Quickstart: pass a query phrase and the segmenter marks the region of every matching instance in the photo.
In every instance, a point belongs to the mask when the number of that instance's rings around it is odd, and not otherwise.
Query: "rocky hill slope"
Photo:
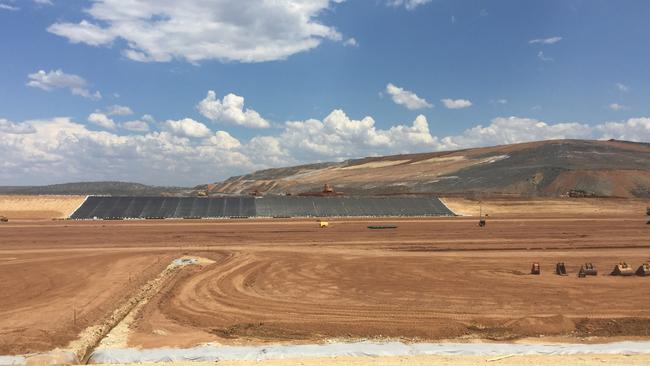
[[[234,177],[209,186],[211,193],[237,194],[248,193],[257,190],[262,193],[281,194],[319,191],[325,183],[331,184],[336,190],[349,194],[411,194],[418,193],[471,196],[480,195],[534,197],[556,197],[569,194],[577,196],[624,197],[650,197],[650,144],[619,141],[554,140],[454,151],[366,158],[335,163],[324,163],[258,171],[250,174]]]
[[[121,182],[78,182],[76,183],[69,183],[39,186],[0,186],[0,195],[102,195],[125,196],[150,196],[173,195],[180,195],[191,190],[187,188],[151,186],[137,183]]]

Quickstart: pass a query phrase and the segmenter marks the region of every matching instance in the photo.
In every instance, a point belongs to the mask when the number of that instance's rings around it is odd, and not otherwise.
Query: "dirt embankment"
[[[426,194],[491,197],[560,197],[571,191],[576,191],[588,196],[607,197],[650,198],[650,144],[615,141],[557,140],[524,143],[491,147],[442,152],[372,157],[335,163],[316,164],[259,171],[225,180],[212,186],[213,193],[247,193],[257,190],[263,193],[281,194],[319,191],[326,182],[333,185],[336,190],[352,195],[393,194]]]
[[[623,199],[601,198],[567,198],[537,199],[519,199],[515,198],[501,199],[487,199],[481,200],[456,197],[442,197],[442,202],[457,215],[466,216],[479,216],[479,212],[497,217],[574,217],[585,216],[641,216],[645,213],[646,207],[650,207],[650,199]]]
[[[44,219],[65,218],[70,216],[85,200],[85,196],[33,196],[11,195],[0,195],[0,216],[6,216],[10,220],[19,219]]]

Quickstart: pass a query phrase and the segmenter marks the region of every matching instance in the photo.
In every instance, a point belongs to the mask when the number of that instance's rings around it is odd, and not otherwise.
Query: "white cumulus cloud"
[[[251,109],[244,109],[244,97],[236,95],[231,93],[224,96],[222,100],[218,99],[215,92],[211,90],[207,94],[206,98],[200,101],[197,107],[200,113],[207,118],[213,121],[222,122],[253,128],[266,128],[270,127],[270,123],[259,115],[259,113]]]
[[[318,16],[341,0],[303,0],[281,1],[255,0],[185,0],[181,2],[173,0],[95,0],[86,11],[88,18],[78,22],[59,22],[49,26],[48,31],[68,39],[74,43],[83,43],[94,46],[107,45],[118,39],[123,40],[126,47],[123,51],[124,55],[133,60],[146,62],[150,61],[165,62],[176,58],[196,62],[204,60],[217,60],[247,62],[259,62],[285,59],[294,54],[310,50],[318,46],[324,40],[342,41],[342,35],[334,28],[319,21]]]
[[[0,3],[0,10],[15,11],[17,11],[21,9],[18,7],[3,3]]]
[[[419,6],[424,5],[431,2],[433,0],[388,0],[387,2],[389,6],[398,7],[404,6],[407,10],[412,10],[418,7]]]
[[[614,139],[635,141],[640,142],[650,142],[650,120],[649,116],[644,118],[632,118],[622,122],[608,122],[601,124],[596,127],[596,130],[600,132],[600,138],[607,139],[614,138]]]
[[[31,126],[26,124],[22,124],[14,123],[6,119],[0,118],[0,133],[4,132],[8,134],[26,134],[35,132],[35,129]]]
[[[471,106],[472,106],[472,102],[468,100],[462,99],[451,99],[447,98],[445,99],[441,99],[441,101],[447,109],[460,109],[467,108]]]
[[[205,125],[190,118],[186,118],[179,120],[168,120],[164,122],[164,126],[165,130],[177,136],[183,137],[196,138],[203,138],[208,136],[212,134],[212,131]]]
[[[51,91],[55,89],[69,89],[72,94],[93,100],[98,100],[102,97],[100,91],[92,92],[88,89],[88,84],[86,80],[80,76],[72,74],[66,74],[60,69],[47,72],[43,70],[28,75],[27,86],[38,88],[47,91]]]
[[[337,160],[362,156],[433,149],[437,147],[437,138],[431,135],[426,118],[422,115],[418,116],[411,125],[395,125],[387,129],[376,128],[374,118],[367,116],[359,120],[351,119],[343,110],[334,110],[322,120],[312,119],[301,121],[290,121],[285,124],[285,128],[278,138],[283,151],[287,151],[290,157],[306,159],[307,161],[329,159]]]
[[[87,119],[90,122],[106,129],[115,129],[116,125],[114,121],[105,114],[97,112],[90,114]]]
[[[444,149],[455,149],[507,144],[541,140],[558,139],[584,139],[593,138],[593,128],[586,124],[576,123],[561,123],[551,124],[535,119],[515,117],[500,117],[492,120],[490,124],[486,126],[478,125],[464,131],[459,135],[445,137],[441,139]]]
[[[149,126],[147,122],[143,120],[133,120],[131,121],[127,121],[120,124],[120,128],[121,127],[127,130],[135,132],[147,132],[150,130]]]
[[[133,112],[131,108],[127,106],[117,105],[112,105],[107,108],[107,114],[109,115],[113,115],[124,116],[131,115],[134,113]]]
[[[55,34],[66,37],[71,43],[84,43],[93,46],[105,45],[110,43],[117,37],[108,31],[101,27],[84,20],[83,20],[78,23],[56,23],[48,27],[48,31]]]
[[[386,92],[390,95],[392,100],[397,104],[405,106],[407,109],[414,110],[426,108],[431,108],[434,106],[428,102],[424,99],[419,97],[414,93],[403,88],[398,87],[391,83],[388,83],[386,87]]]
[[[22,131],[32,130],[30,133],[10,133],[0,130],[0,155],[4,156],[0,164],[0,181],[10,184],[42,184],[86,180],[109,180],[144,181],[154,184],[175,184],[188,186],[213,181],[216,176],[226,176],[259,168],[244,154],[240,151],[232,140],[224,139],[224,134],[217,134],[223,139],[211,142],[203,139],[189,139],[165,131],[134,135],[125,135],[104,131],[92,131],[68,118],[55,118],[44,120],[31,120],[17,124]]]
[[[207,140],[212,144],[221,148],[229,150],[235,149],[241,147],[241,142],[225,131],[218,131]]]

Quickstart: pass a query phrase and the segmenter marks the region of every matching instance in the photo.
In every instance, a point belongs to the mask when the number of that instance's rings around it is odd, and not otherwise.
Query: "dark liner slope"
[[[70,219],[129,219],[202,218],[261,217],[334,217],[357,216],[448,216],[454,215],[437,197],[261,197],[257,198],[245,196],[237,197],[211,197],[207,198],[189,197],[113,197],[91,196],[71,215]]]

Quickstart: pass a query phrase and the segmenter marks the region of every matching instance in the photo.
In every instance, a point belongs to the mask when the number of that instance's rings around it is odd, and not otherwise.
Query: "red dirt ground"
[[[331,228],[319,229],[315,220],[133,221],[112,222],[19,222],[0,226],[0,354],[46,350],[69,343],[82,328],[100,321],[144,281],[155,276],[173,258],[185,253],[211,258],[217,263],[183,272],[147,304],[134,325],[129,344],[136,346],[188,346],[210,341],[225,343],[255,343],[271,341],[311,342],[331,338],[343,339],[396,337],[423,340],[450,339],[483,339],[506,340],[542,335],[578,339],[591,336],[650,339],[650,310],[647,305],[650,278],[622,278],[606,276],[616,262],[624,260],[636,267],[650,260],[650,228],[641,212],[637,215],[609,215],[562,217],[489,218],[487,228],[479,229],[474,218],[330,220]],[[599,276],[582,279],[575,277],[579,266],[585,262],[593,262],[600,271]],[[560,277],[551,273],[557,261],[567,262],[569,277]],[[395,223],[397,230],[369,230],[365,226],[377,223]],[[542,263],[542,276],[527,275],[533,260]],[[72,307],[79,309],[77,326],[72,323]]]

